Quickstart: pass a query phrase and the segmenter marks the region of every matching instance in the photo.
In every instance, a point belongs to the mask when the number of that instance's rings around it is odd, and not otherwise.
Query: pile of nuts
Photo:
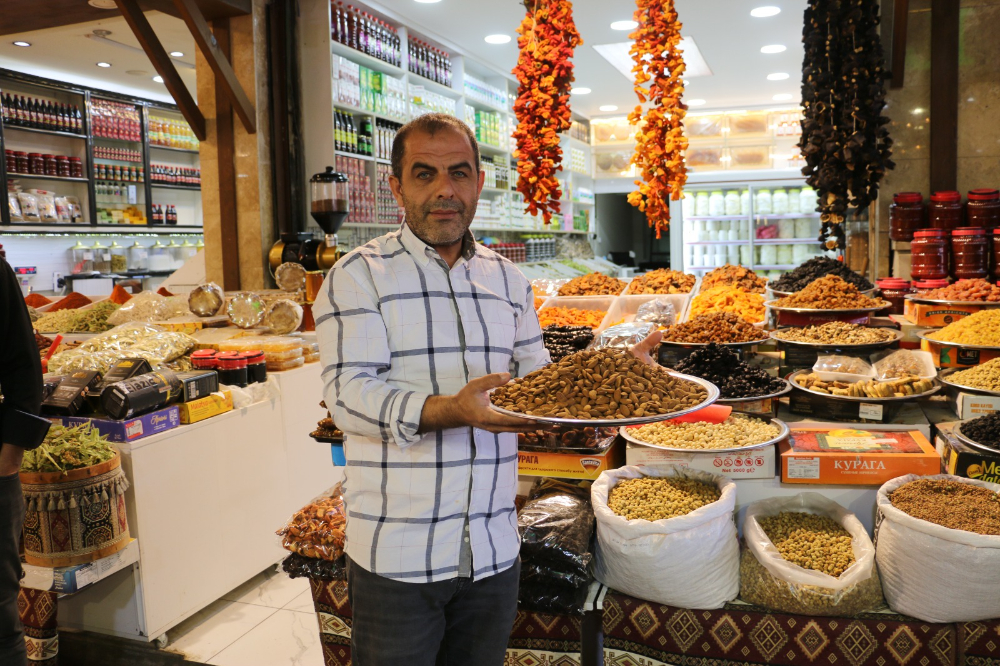
[[[607,313],[600,310],[585,310],[559,306],[545,307],[538,311],[539,323],[542,328],[550,326],[584,326],[594,329],[600,325]]]
[[[544,328],[542,332],[544,346],[549,352],[552,361],[557,361],[569,354],[585,349],[594,339],[594,330],[589,326],[561,326],[551,325]]]
[[[760,329],[755,327],[737,314],[730,312],[711,312],[696,316],[687,322],[673,325],[666,329],[663,333],[663,340],[669,341],[691,343],[733,343],[748,342],[767,339],[766,334]]]
[[[683,516],[720,499],[721,493],[716,486],[690,479],[642,477],[621,480],[609,491],[608,506],[615,514],[630,520],[637,519],[652,521]]]
[[[737,354],[730,349],[716,343],[711,343],[695,351],[675,365],[674,369],[681,373],[696,376],[715,384],[720,389],[720,397],[724,399],[749,398],[774,394],[786,388],[785,382],[781,379],[770,375],[759,366],[753,366],[741,360]]]
[[[1000,302],[1000,287],[978,277],[977,279],[962,279],[949,286],[917,293],[918,297],[934,300],[957,301],[971,301]]]
[[[969,369],[953,373],[948,379],[949,382],[968,387],[991,391],[1000,391],[1000,357]]]
[[[627,294],[671,294],[690,293],[695,285],[696,276],[669,269],[656,269],[645,274],[637,276],[629,283]]]
[[[832,321],[819,325],[812,325],[802,328],[789,328],[771,332],[772,337],[785,341],[812,343],[826,345],[841,345],[848,346],[877,344],[887,342],[894,339],[895,333],[892,329],[865,326],[836,321]]]
[[[934,332],[926,334],[927,338],[937,341],[969,345],[990,346],[1000,346],[1000,309],[989,309],[980,311],[956,321]]]
[[[620,419],[673,413],[695,406],[707,400],[707,390],[699,384],[672,376],[662,367],[649,365],[639,360],[630,351],[619,349],[603,349],[575,353],[494,390],[491,396],[492,403],[499,408],[532,416],[581,419]]]
[[[867,279],[851,270],[845,263],[825,256],[819,256],[810,259],[789,272],[785,273],[769,285],[772,290],[788,293],[799,291],[815,280],[827,275],[835,275],[854,285],[860,290],[872,289],[873,285]]]
[[[983,487],[961,482],[939,479],[919,479],[900,486],[888,496],[893,506],[913,517],[948,528],[986,535],[1000,535],[1000,495]]]
[[[736,287],[746,292],[764,294],[767,282],[766,278],[758,276],[753,270],[740,266],[727,264],[710,272],[703,277],[701,287],[701,292],[713,287],[723,285]]]
[[[794,380],[797,385],[811,391],[835,396],[881,398],[905,397],[911,395],[919,395],[931,390],[934,385],[933,380],[914,377],[904,377],[893,381],[878,382],[874,380],[860,381],[854,383],[839,381],[826,381],[821,379],[817,373],[813,372],[796,376]]]
[[[759,293],[749,292],[737,287],[726,285],[720,285],[702,291],[692,299],[690,308],[689,317],[693,317],[712,312],[731,312],[751,323],[756,323],[764,321],[766,313],[763,296]]]
[[[558,291],[558,296],[620,295],[626,287],[625,282],[616,278],[607,276],[601,273],[594,272],[583,276],[575,278],[560,287]]]
[[[777,307],[825,310],[840,309],[857,309],[887,307],[889,303],[880,299],[875,299],[862,295],[855,286],[834,275],[828,275],[812,282],[805,288],[791,295],[776,300],[773,305]]]
[[[702,450],[733,448],[740,448],[762,443],[778,436],[780,429],[776,426],[761,420],[740,414],[734,414],[721,423],[695,422],[659,422],[628,429],[629,436],[646,443],[663,447]]]
[[[836,521],[826,516],[802,512],[782,512],[777,515],[758,518],[761,528],[786,561],[804,568],[814,570],[835,577],[842,575],[855,561],[852,544],[852,538],[847,530]]]
[[[960,428],[961,434],[978,443],[991,448],[995,449],[1000,453],[1000,412],[992,412],[992,413],[966,421],[960,424]]]

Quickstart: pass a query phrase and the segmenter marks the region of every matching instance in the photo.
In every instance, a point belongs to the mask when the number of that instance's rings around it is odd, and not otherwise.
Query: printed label
[[[818,480],[820,477],[820,459],[817,457],[801,458],[795,457],[790,457],[787,461],[787,476],[791,479],[807,479]]]
[[[881,420],[883,415],[883,405],[879,404],[865,403],[861,403],[859,407],[859,418],[874,420]]]

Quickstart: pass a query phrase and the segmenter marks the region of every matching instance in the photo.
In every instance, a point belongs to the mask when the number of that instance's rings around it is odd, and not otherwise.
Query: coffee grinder
[[[284,262],[298,262],[308,271],[330,270],[340,257],[337,233],[349,213],[348,180],[347,175],[334,171],[333,167],[327,166],[325,172],[314,174],[310,180],[311,206],[310,210],[313,218],[325,233],[325,239],[316,239],[311,232],[294,232],[282,234],[269,253],[269,263],[273,271]]]

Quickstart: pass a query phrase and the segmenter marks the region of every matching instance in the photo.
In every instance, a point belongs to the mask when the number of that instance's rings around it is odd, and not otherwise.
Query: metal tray
[[[808,394],[832,400],[851,402],[878,403],[886,403],[912,400],[925,398],[934,394],[941,390],[942,385],[934,379],[931,390],[919,394],[915,394],[899,397],[876,398],[865,396],[859,396],[855,397],[849,396],[833,395],[821,393],[805,388],[797,384],[794,380],[797,376],[804,373],[808,374],[813,371],[810,369],[806,370],[799,370],[792,373],[786,378],[795,388]]]
[[[667,370],[668,374],[678,378],[696,383],[706,388],[708,394],[706,400],[692,407],[679,411],[665,414],[651,415],[621,419],[577,419],[554,417],[534,416],[500,408],[490,402],[490,407],[499,413],[523,419],[533,420],[542,423],[547,423],[577,427],[621,426],[626,425],[651,423],[677,417],[699,410],[712,404],[719,398],[719,388],[704,379]]]
[[[786,340],[775,336],[774,333],[791,328],[798,328],[796,327],[787,327],[770,332],[770,337],[779,343],[783,344],[807,347],[815,349],[835,349],[866,348],[878,349],[885,348],[899,341],[904,337],[904,333],[900,330],[888,329],[895,335],[892,339],[882,342],[878,342],[857,344],[835,343],[821,343]]]
[[[981,306],[987,308],[996,307],[1000,307],[1000,302],[994,301],[966,301],[939,299],[920,298],[919,294],[906,294],[903,299],[919,303],[946,305]]]
[[[915,332],[918,338],[940,346],[958,347],[968,349],[974,349],[1000,351],[1000,346],[986,346],[952,342],[937,340],[932,338],[926,337],[926,333],[941,329],[924,329]]]
[[[830,309],[802,308],[794,308],[778,306],[774,305],[777,299],[764,302],[764,305],[773,310],[783,312],[791,312],[805,314],[838,314],[861,313],[872,313],[890,307],[892,304],[884,300],[882,305],[872,307],[864,308]]]
[[[758,396],[751,396],[735,398],[719,398],[716,402],[724,405],[749,402],[753,401],[778,398],[791,392],[793,388],[790,382],[786,379],[781,379],[785,384],[785,388],[780,391],[774,393]]]
[[[743,347],[750,347],[769,342],[770,340],[769,335],[759,340],[746,342],[718,342],[717,344],[728,347],[742,348]],[[661,345],[673,347],[695,349],[706,346],[711,343],[682,342],[665,340],[661,340]]]
[[[1000,455],[1000,449],[990,447],[984,444],[978,443],[961,433],[961,426],[967,421],[962,421],[951,431],[955,434],[956,438],[964,444],[978,451],[986,453],[995,456]]]
[[[783,440],[789,435],[790,429],[784,422],[775,418],[771,418],[770,423],[779,427],[780,432],[777,436],[764,442],[743,447],[733,447],[713,449],[701,449],[666,447],[639,440],[631,436],[628,432],[629,428],[621,427],[619,431],[622,437],[629,442],[654,449],[675,452],[714,455],[721,453],[728,453],[750,451],[767,447]],[[756,417],[744,415],[748,418]]]
[[[970,366],[966,368],[952,368],[944,370],[938,373],[938,378],[944,385],[952,387],[962,391],[976,394],[996,396],[1000,396],[1000,391],[995,391],[967,386],[950,381],[950,376],[958,372],[973,368],[974,366]]]
[[[797,292],[788,292],[780,291],[769,288],[768,287],[768,291],[775,296],[779,298],[788,296]],[[865,290],[858,290],[863,295],[871,297],[875,294],[876,288],[873,288]]]

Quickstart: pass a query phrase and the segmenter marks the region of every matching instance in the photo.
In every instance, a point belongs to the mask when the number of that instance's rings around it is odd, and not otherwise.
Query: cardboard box
[[[779,444],[781,452],[781,479],[783,483],[847,485],[880,485],[891,479],[908,474],[930,475],[940,473],[941,457],[923,434],[918,431],[873,431],[841,427],[830,428],[792,428],[789,439]]]
[[[942,327],[975,313],[984,308],[977,305],[958,305],[919,303],[906,299],[904,303],[904,317],[913,324],[924,327]]]
[[[899,343],[900,348],[913,349],[920,349],[921,340],[915,333],[927,327],[917,325],[907,319],[902,315],[892,314],[888,317],[903,332],[903,336]]]
[[[870,431],[919,431],[926,439],[930,440],[932,436],[932,429],[923,407],[915,403],[904,403],[893,421],[888,423],[868,423],[858,426]],[[777,418],[783,421],[791,428],[831,428],[843,427],[842,423],[834,420],[826,414],[820,414],[808,416],[793,414],[787,405],[780,405]],[[928,405],[938,404],[929,401]]]
[[[953,390],[948,393],[953,391],[954,409],[956,415],[962,420],[966,420],[989,414],[1000,410],[1000,396],[995,396],[974,394],[962,391],[955,391]]]
[[[981,364],[996,358],[1000,358],[1000,350],[982,349],[971,349],[950,345],[946,343],[935,343],[925,339],[921,339],[921,350],[930,352],[936,366],[940,368],[959,367],[965,368]]]
[[[950,427],[940,429],[936,442],[936,447],[942,458],[942,472],[962,477],[995,483],[1000,483],[1000,453],[994,456],[969,447],[953,436]]]
[[[63,426],[73,426],[88,422],[99,432],[112,442],[130,442],[175,428],[181,425],[178,405],[172,405],[165,408],[125,420],[115,420],[104,418],[74,417],[60,417]]]
[[[182,403],[178,405],[181,424],[192,424],[233,410],[232,393],[227,390],[214,393],[193,401]]]
[[[877,402],[865,402],[830,399],[824,396],[793,389],[789,396],[789,408],[792,413],[806,416],[821,417],[832,422],[876,423],[892,423],[895,419],[905,403],[901,401]]]
[[[770,446],[741,453],[679,452],[665,450],[628,443],[626,451],[626,464],[630,466],[637,465],[653,466],[662,465],[674,465],[727,476],[736,479],[774,478],[777,470],[777,458],[775,446]]]
[[[625,441],[619,437],[604,453],[598,455],[554,452],[526,451],[518,451],[518,475],[539,476],[557,478],[594,480],[604,471],[621,467],[625,462]]]
[[[63,594],[71,594],[130,566],[139,561],[139,547],[136,539],[131,539],[128,545],[118,552],[90,563],[66,567],[46,567],[26,564],[22,564],[25,574],[20,586],[32,589],[57,592]]]

